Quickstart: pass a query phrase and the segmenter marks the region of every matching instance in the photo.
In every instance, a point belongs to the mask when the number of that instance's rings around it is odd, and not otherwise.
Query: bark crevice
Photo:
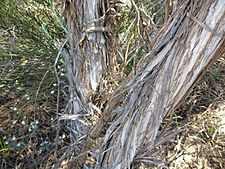
[[[92,151],[94,141],[104,134],[104,139],[101,144],[98,155],[96,169],[113,168],[123,169],[131,167],[135,161],[145,160],[154,153],[154,147],[164,142],[157,140],[166,135],[158,137],[160,124],[166,116],[171,114],[174,110],[186,96],[199,78],[214,61],[225,52],[225,40],[224,36],[225,28],[225,2],[222,0],[213,1],[208,0],[204,1],[195,1],[189,0],[178,6],[177,0],[170,18],[166,16],[167,21],[157,34],[157,37],[148,49],[152,49],[149,53],[142,57],[138,63],[134,73],[130,73],[118,86],[112,84],[114,79],[118,73],[115,67],[117,65],[116,52],[118,47],[116,41],[115,24],[106,20],[113,15],[112,10],[108,1],[100,0],[85,0],[81,1],[77,0],[65,1],[64,17],[68,25],[70,34],[69,37],[70,55],[65,56],[68,77],[69,79],[71,104],[69,108],[72,114],[79,114],[83,115],[98,110],[102,113],[98,121],[92,129],[88,132],[89,126],[82,125],[79,120],[71,122],[71,128],[76,131],[73,137],[75,141],[80,137],[87,134],[86,140],[82,143],[82,149],[80,153],[84,154],[88,151]],[[82,165],[85,161],[85,155],[80,158]],[[136,13],[140,14],[141,10]]]

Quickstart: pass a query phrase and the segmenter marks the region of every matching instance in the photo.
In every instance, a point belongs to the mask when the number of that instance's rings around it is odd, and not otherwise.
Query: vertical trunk
[[[66,64],[67,72],[69,83],[69,89],[70,99],[68,107],[70,113],[75,115],[84,121],[88,124],[86,120],[87,112],[91,112],[92,110],[91,106],[92,102],[91,98],[98,93],[101,93],[103,90],[103,76],[110,72],[110,66],[113,67],[112,63],[113,57],[109,57],[109,53],[110,49],[107,45],[104,33],[107,34],[110,30],[104,28],[104,15],[106,9],[104,0],[70,0],[72,1],[65,0],[63,3],[63,16],[67,24],[68,28],[68,44],[67,51],[64,47],[64,56]],[[75,141],[86,133],[85,125],[81,123],[78,119],[71,122],[71,131],[74,141]]]

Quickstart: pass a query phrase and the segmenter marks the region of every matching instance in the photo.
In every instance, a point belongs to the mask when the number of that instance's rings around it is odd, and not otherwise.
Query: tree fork
[[[99,121],[86,138],[81,153],[84,153],[90,150],[94,139],[98,138],[102,132],[102,128],[109,125],[105,134],[99,153],[97,168],[117,168],[119,169],[130,168],[135,161],[143,162],[145,157],[151,156],[153,149],[156,145],[156,141],[160,125],[163,119],[166,115],[171,114],[174,110],[190,91],[193,86],[200,77],[215,60],[224,54],[225,50],[225,40],[224,36],[225,28],[225,0],[209,1],[199,1],[187,0],[181,5],[176,7],[176,10],[159,32],[151,51],[139,61],[135,74],[130,74],[112,94],[111,94]],[[101,78],[93,81],[89,79],[92,77],[92,64],[97,62],[90,62],[85,65],[92,57],[98,57],[95,52],[102,53],[102,48],[95,48],[91,47],[90,40],[86,36],[83,40],[81,34],[83,27],[79,25],[84,25],[105,15],[99,9],[104,7],[107,3],[102,0],[84,1],[73,0],[70,2],[65,1],[64,15],[68,24],[76,45],[80,43],[87,48],[78,48],[70,60],[76,59],[68,70],[73,74],[68,73],[68,77],[70,82],[70,88],[71,98],[78,97],[72,89],[75,87],[82,96],[89,96],[79,100],[85,100],[71,105],[74,114],[81,111],[90,100],[91,91],[95,91],[100,84]],[[102,65],[102,70],[107,70],[108,67],[106,61],[109,55],[102,54],[100,58],[103,59],[98,64]],[[89,13],[88,9],[93,9],[91,13],[100,12],[97,16],[87,19],[84,14],[85,12]],[[106,72],[100,71],[93,76],[103,77]],[[101,32],[92,32],[91,35],[104,37]],[[105,54],[111,49],[107,46],[103,45]],[[80,136],[86,134],[85,132],[80,132]],[[86,157],[82,156],[82,164]],[[86,18],[84,24],[82,18]],[[81,72],[85,69],[85,75]],[[80,126],[75,123],[75,127]],[[76,110],[77,103],[79,108]],[[69,4],[73,6],[66,6]]]

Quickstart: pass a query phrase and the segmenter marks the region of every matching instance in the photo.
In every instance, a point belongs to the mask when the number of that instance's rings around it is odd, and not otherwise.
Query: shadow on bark
[[[118,19],[118,14],[126,7],[126,3],[115,3],[102,0],[85,1],[74,0],[70,1],[63,1],[63,15],[68,27],[68,37],[60,52],[64,57],[66,64],[69,83],[70,98],[67,111],[69,115],[65,114],[70,120],[67,125],[71,128],[72,140],[79,145],[75,149],[79,164],[83,166],[88,154],[96,158],[95,168],[133,168],[140,163],[160,163],[154,160],[154,148],[174,137],[181,129],[166,132],[158,130],[165,116],[170,116],[189,93],[197,81],[216,59],[225,53],[225,40],[224,36],[225,26],[225,1],[221,0],[213,1],[195,1],[189,0],[166,9],[164,20],[166,21],[161,28],[157,27],[145,11],[131,0],[131,8],[135,11],[136,17],[129,31],[135,31],[139,26],[139,36],[148,49],[139,56],[140,60],[134,66],[128,76],[120,72],[126,68],[128,59],[127,54],[132,45],[127,42],[133,40],[128,38],[126,43],[125,52],[121,54],[118,35],[119,23],[124,22]],[[146,39],[148,32],[157,34]],[[73,121],[70,117],[74,117]]]

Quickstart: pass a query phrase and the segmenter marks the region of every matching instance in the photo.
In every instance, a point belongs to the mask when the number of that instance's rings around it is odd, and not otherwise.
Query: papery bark
[[[97,93],[101,93],[103,89],[104,82],[102,78],[111,72],[110,67],[113,67],[113,56],[109,55],[110,47],[107,47],[106,39],[104,33],[110,32],[104,28],[104,18],[103,16],[106,9],[104,0],[66,0],[62,2],[62,7],[63,17],[67,25],[68,29],[68,42],[66,47],[64,47],[63,54],[65,60],[67,72],[69,83],[69,92],[70,98],[68,106],[69,114],[78,115],[75,117],[80,117],[71,121],[70,126],[73,140],[76,142],[79,137],[81,137],[87,133],[84,123],[88,124],[87,120],[85,123],[80,122],[81,119],[85,121],[85,117],[92,111],[93,111],[91,98]]]
[[[165,116],[171,114],[178,105],[187,95],[196,82],[212,63],[225,52],[225,40],[224,36],[225,28],[225,0],[217,0],[213,1],[209,0],[200,1],[187,0],[179,7],[177,4],[173,6],[172,16],[166,16],[167,22],[162,28],[158,34],[150,53],[142,57],[134,74],[130,74],[112,94],[108,93],[101,117],[97,124],[88,134],[81,153],[85,153],[91,150],[92,143],[96,139],[103,133],[103,128],[108,127],[99,153],[96,168],[102,169],[109,168],[123,169],[132,167],[135,162],[141,162],[144,157],[151,156],[153,149],[156,145],[156,140],[161,122]],[[69,109],[71,114],[84,115],[93,110],[90,106],[94,95],[103,91],[101,87],[104,79],[113,71],[114,64],[113,52],[116,46],[110,45],[103,33],[112,31],[115,29],[99,29],[105,27],[105,17],[106,12],[109,8],[108,1],[100,0],[66,0],[63,2],[64,8],[64,16],[69,29],[69,44],[64,55],[67,71],[69,81],[70,95]],[[74,141],[88,133],[85,127],[77,120],[71,122],[71,126]],[[114,39],[110,39],[114,45]]]
[[[159,37],[150,53],[143,58],[138,65],[137,73],[124,85],[118,90],[126,91],[126,99],[120,107],[121,112],[118,112],[108,129],[103,142],[99,156],[97,168],[112,168],[121,169],[130,168],[135,161],[141,162],[142,158],[150,156],[155,145],[155,141],[158,133],[161,122],[166,115],[171,114],[174,110],[190,91],[193,86],[199,78],[216,59],[224,54],[225,50],[225,40],[224,36],[225,28],[225,0],[209,1],[194,1],[188,0],[182,5],[161,30],[157,37]],[[118,92],[115,92],[110,101],[112,104],[117,98],[116,96]],[[117,107],[109,108],[107,114],[112,111]]]

